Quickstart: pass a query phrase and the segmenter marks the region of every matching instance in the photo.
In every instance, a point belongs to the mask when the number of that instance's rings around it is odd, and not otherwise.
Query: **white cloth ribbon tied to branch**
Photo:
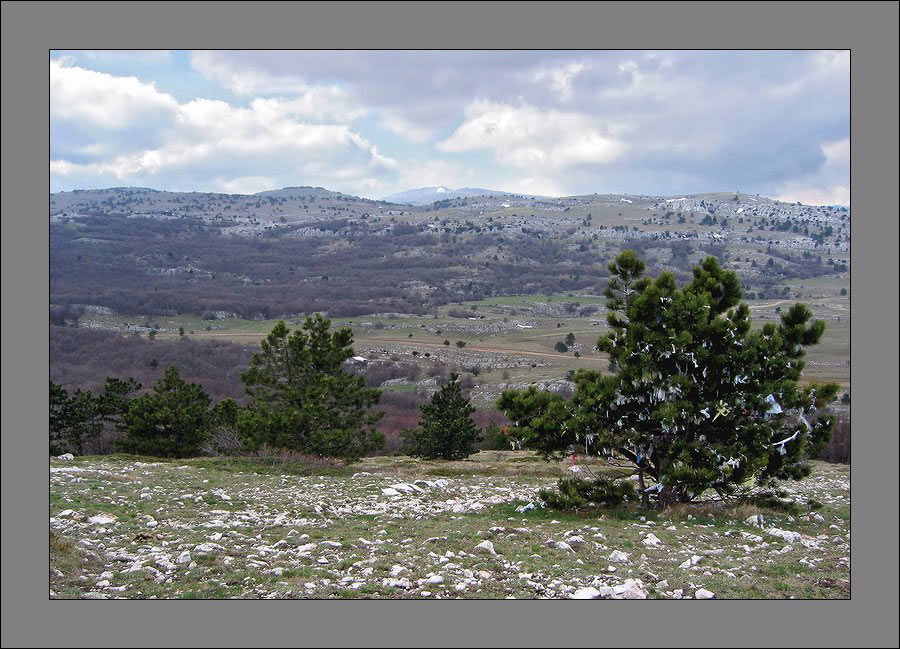
[[[769,409],[766,412],[767,415],[781,414],[783,411],[781,407],[775,399],[774,395],[770,394],[766,398],[767,403],[771,404]]]
[[[799,430],[795,431],[793,435],[770,446],[777,447],[781,455],[786,455],[786,450],[785,445],[796,438],[799,434]]]

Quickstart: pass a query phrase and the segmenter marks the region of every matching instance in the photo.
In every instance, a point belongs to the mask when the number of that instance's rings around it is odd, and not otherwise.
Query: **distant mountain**
[[[420,205],[429,205],[437,201],[490,195],[495,196],[521,196],[527,198],[544,198],[539,196],[518,194],[496,190],[466,187],[457,189],[452,189],[445,186],[436,186],[413,189],[386,196],[382,200],[397,204]]]

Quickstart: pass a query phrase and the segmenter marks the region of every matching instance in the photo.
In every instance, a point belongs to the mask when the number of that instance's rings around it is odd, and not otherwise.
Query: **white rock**
[[[634,580],[629,579],[624,583],[625,588],[621,595],[624,599],[647,599],[647,592],[643,589],[641,584]]]
[[[180,564],[191,563],[191,555],[189,550],[184,550],[176,559],[176,563]]]
[[[655,547],[661,544],[661,540],[652,533],[649,533],[643,540],[644,544],[650,547]]]
[[[796,543],[802,539],[802,535],[796,532],[788,531],[773,527],[771,527],[765,530],[769,534],[783,539],[789,543]]]
[[[441,584],[444,582],[444,578],[439,575],[432,575],[426,579],[425,583],[430,584]]]
[[[225,551],[225,549],[223,546],[213,543],[206,543],[195,546],[194,551],[199,554],[204,554],[221,553]]]
[[[116,521],[116,517],[112,515],[108,514],[97,514],[99,515],[92,516],[88,518],[88,522],[93,524],[100,525],[105,525],[113,523]]]
[[[493,555],[496,555],[497,553],[492,542],[488,540],[483,541],[475,546],[474,551],[478,553]]]
[[[757,515],[753,515],[746,518],[744,522],[749,525],[757,527],[761,527],[764,522],[764,517],[758,514]]]
[[[614,550],[609,556],[608,560],[613,563],[624,563],[628,562],[628,554],[625,553],[618,550]]]
[[[65,461],[69,461],[74,460],[74,455],[70,453],[66,453],[56,457],[57,460]]]
[[[383,488],[381,493],[385,496],[399,496],[400,492],[393,488],[387,487],[389,488]]]
[[[601,597],[600,591],[593,587],[584,587],[586,588],[581,588],[575,591],[571,596],[572,599],[597,599]]]
[[[560,541],[555,543],[554,547],[557,549],[569,552],[574,552],[573,548],[569,544],[565,542]]]
[[[698,565],[703,557],[697,555],[693,555],[687,560],[681,564],[680,568],[689,568]]]
[[[700,588],[695,592],[694,597],[696,599],[712,599],[716,596],[712,592],[703,588]]]

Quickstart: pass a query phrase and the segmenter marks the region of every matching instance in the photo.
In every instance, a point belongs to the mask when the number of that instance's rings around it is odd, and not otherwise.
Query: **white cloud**
[[[458,153],[481,150],[491,151],[497,162],[530,171],[551,171],[584,164],[608,164],[618,159],[625,151],[626,145],[590,116],[578,113],[536,109],[532,106],[477,102],[468,109],[466,121],[449,137],[438,145],[439,150],[449,153]]]
[[[82,184],[125,184],[246,191],[250,188],[310,184],[353,190],[381,174],[392,174],[399,168],[396,161],[380,153],[377,147],[346,124],[329,120],[349,120],[360,113],[348,105],[343,92],[333,88],[311,88],[299,97],[287,99],[253,99],[248,107],[234,106],[222,100],[198,99],[183,103],[134,78],[102,74],[51,60],[51,122],[60,134],[51,156],[51,183],[70,189]]]
[[[431,138],[433,134],[432,130],[418,125],[408,120],[395,110],[383,110],[380,117],[379,126],[411,142],[420,144],[426,142]]]
[[[478,180],[478,174],[471,168],[452,161],[435,159],[422,162],[414,161],[405,164],[399,178],[398,186],[405,189],[421,187],[431,187],[443,185],[453,188],[476,184]]]
[[[80,172],[102,174],[90,182],[179,183],[187,189],[216,186],[217,179],[266,178],[281,184],[314,184],[374,196],[423,184],[473,185],[548,195],[613,191],[668,194],[737,189],[772,196],[795,194],[829,201],[849,187],[849,170],[835,163],[840,151],[830,149],[849,137],[849,51],[662,52],[426,51],[215,51],[190,54],[192,70],[240,97],[240,103],[170,95],[132,75],[152,79],[154,64],[135,52],[61,52],[51,64],[51,154],[55,178],[78,186]],[[152,53],[165,68],[166,82],[185,91],[191,80],[167,53]],[[92,63],[112,74],[86,70]]]
[[[159,66],[169,64],[172,60],[172,50],[87,50],[82,52],[86,60],[92,63],[116,63],[131,62],[143,65],[155,65]]]
[[[249,60],[238,58],[224,58],[219,52],[203,51],[193,51],[190,56],[190,65],[206,78],[227,88],[236,94],[246,96],[268,96],[280,94],[301,94],[310,88],[300,76],[289,74],[272,74],[252,64]]]
[[[824,162],[816,173],[792,180],[784,184],[777,196],[778,200],[814,205],[850,205],[849,173],[850,167],[850,139],[846,138],[823,144],[821,148],[824,158]]]
[[[119,77],[74,66],[67,66],[61,59],[50,60],[50,106],[52,118],[56,120],[79,122],[102,129],[119,130],[134,128],[145,122],[165,118],[174,114],[179,106],[174,98],[157,90],[154,85],[143,82],[134,77]]]
[[[561,101],[567,101],[572,95],[573,90],[572,85],[575,78],[587,67],[584,63],[578,62],[574,62],[563,65],[552,67],[541,68],[536,71],[533,76],[534,81],[538,83],[546,83],[558,94]]]

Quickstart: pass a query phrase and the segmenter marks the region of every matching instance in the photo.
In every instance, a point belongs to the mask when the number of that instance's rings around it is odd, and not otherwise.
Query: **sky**
[[[130,186],[167,190],[249,193],[290,186],[314,186],[375,199],[400,191],[424,186],[475,187],[547,196],[616,193],[670,196],[699,192],[732,191],[809,204],[850,205],[850,52],[838,51],[105,51],[54,51],[50,53],[50,191]]]

